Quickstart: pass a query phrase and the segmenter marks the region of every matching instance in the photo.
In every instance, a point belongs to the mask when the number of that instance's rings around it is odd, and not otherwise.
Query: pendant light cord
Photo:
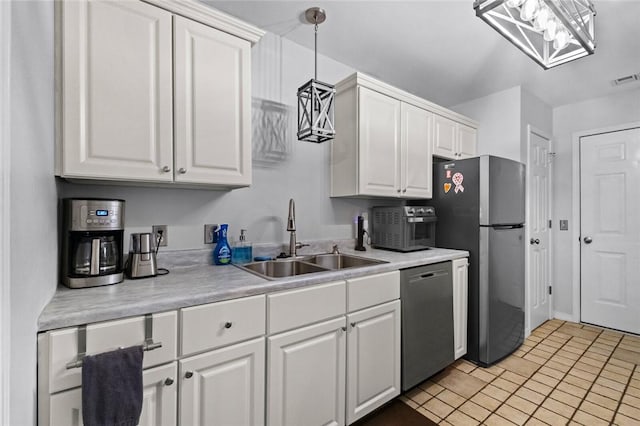
[[[317,42],[318,28],[317,19],[316,17],[315,30],[314,46],[315,58],[315,62],[314,79],[317,80]]]

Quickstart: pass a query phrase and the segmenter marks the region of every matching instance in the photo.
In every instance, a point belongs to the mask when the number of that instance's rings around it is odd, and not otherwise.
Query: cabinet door
[[[184,359],[180,361],[180,424],[192,426],[199,425],[214,426],[218,425],[223,426],[232,425],[237,426],[264,425],[264,365],[265,359],[264,336],[260,338]]]
[[[399,395],[401,387],[400,377],[401,371],[400,332],[400,300],[391,302],[348,315],[349,329],[347,347],[348,358],[347,363],[347,425],[351,423],[384,404]]]
[[[62,121],[61,132],[58,136],[57,174],[67,177],[99,179],[154,181],[172,181],[171,169],[173,161],[172,96],[171,63],[172,59],[171,16],[168,12],[141,2],[128,2],[83,0],[60,2],[62,20],[60,25],[62,61],[60,66],[62,91],[60,108]]]
[[[468,295],[468,262],[466,257],[461,259],[456,259],[452,261],[453,280],[453,304],[454,336],[454,358],[458,359],[467,353],[467,317]]]
[[[359,195],[386,196],[392,196],[396,197],[400,195],[400,101],[360,86],[359,91],[359,191]]]
[[[176,182],[182,182],[236,186],[248,186],[251,182],[251,104],[250,91],[251,77],[250,42],[238,38],[199,23],[175,16],[174,20],[175,64],[175,102],[176,148],[175,177]]]
[[[272,336],[268,340],[268,390],[267,421],[269,426],[297,426],[344,425],[345,413],[345,316],[336,319]]]
[[[401,108],[402,114],[401,174],[401,193],[403,197],[418,198],[432,198],[432,152],[433,114],[427,111],[408,104],[403,103]]]
[[[139,425],[144,426],[168,426],[176,424],[177,404],[177,386],[175,382],[177,370],[176,362],[167,365],[146,370],[143,373],[143,402]],[[50,396],[50,415],[47,424],[51,426],[63,425],[68,426],[77,426],[82,425],[82,388],[76,388]]]
[[[475,156],[477,151],[477,130],[471,127],[462,124],[458,124],[458,147],[459,158],[466,158]]]
[[[433,155],[445,158],[456,159],[458,151],[457,148],[457,131],[455,122],[447,118],[438,115],[434,115],[434,128],[433,151]]]

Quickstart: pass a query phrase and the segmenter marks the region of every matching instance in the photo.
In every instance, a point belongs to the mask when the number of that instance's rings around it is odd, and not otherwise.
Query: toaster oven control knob
[[[417,210],[417,214],[420,215],[424,214],[425,210],[424,212],[424,209],[420,208]]]
[[[407,210],[407,213],[411,215],[415,214],[415,210],[412,208],[411,208]]]

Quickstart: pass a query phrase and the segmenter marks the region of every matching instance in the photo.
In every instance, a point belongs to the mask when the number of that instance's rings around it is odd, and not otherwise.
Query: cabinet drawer
[[[265,295],[255,296],[181,309],[181,355],[185,355],[227,345],[265,334]]]
[[[372,306],[400,298],[400,271],[393,271],[391,272],[357,278],[347,280],[347,289],[348,311],[350,312]]]
[[[78,352],[77,337],[77,326],[48,332],[39,337],[39,363],[47,368],[48,372],[49,394],[81,385],[81,368],[66,369],[66,364],[75,361]],[[86,331],[86,346],[87,354],[91,355],[130,346],[139,345],[144,342],[144,315],[120,320],[89,324]],[[177,311],[163,313],[153,314],[153,336],[154,342],[161,342],[163,346],[154,350],[144,352],[143,367],[146,368],[171,361],[176,357],[177,349]]]
[[[320,321],[344,314],[346,307],[346,295],[345,282],[341,281],[268,295],[268,310],[269,314],[268,327],[268,333],[272,334]]]

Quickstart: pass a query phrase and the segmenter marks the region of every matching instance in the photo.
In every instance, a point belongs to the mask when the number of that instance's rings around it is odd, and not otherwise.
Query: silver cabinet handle
[[[341,331],[346,332],[347,328],[343,326],[344,327],[340,327],[340,330],[343,330]]]
[[[181,168],[177,171],[181,174],[184,174],[188,171],[184,168]]]
[[[193,372],[191,371],[187,371],[185,374],[185,378],[189,379],[190,378],[193,376]]]
[[[406,193],[407,191],[406,187],[405,189],[402,190],[402,193]]]
[[[166,173],[170,172],[171,170],[172,169],[168,166],[164,166],[162,169],[163,172]]]
[[[397,190],[397,193],[400,193],[401,191],[401,190],[399,187]]]
[[[173,384],[174,382],[174,380],[173,379],[169,377],[170,378],[166,378],[164,382],[164,385],[169,386]]]
[[[352,328],[355,328],[357,323],[355,322],[351,322],[350,325]]]
[[[233,323],[231,322],[225,322],[224,326],[226,329],[230,329],[232,327]]]
[[[585,243],[586,244],[591,244],[593,240],[592,239],[592,238],[588,236],[583,239],[583,240]]]

